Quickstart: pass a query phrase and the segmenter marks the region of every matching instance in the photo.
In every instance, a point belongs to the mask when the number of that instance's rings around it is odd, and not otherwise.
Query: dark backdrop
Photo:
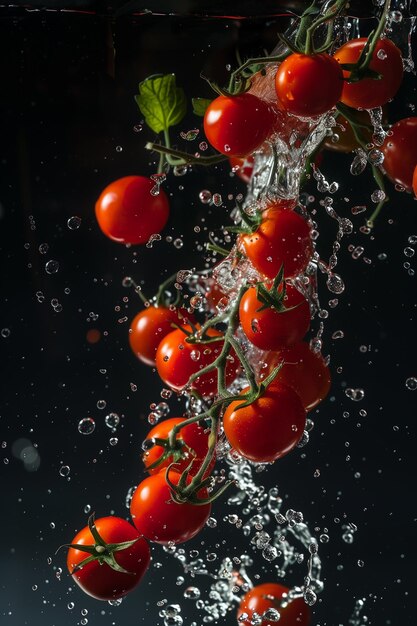
[[[87,505],[99,516],[112,512],[126,517],[125,495],[143,476],[139,447],[149,427],[146,419],[151,403],[159,400],[160,386],[156,375],[137,362],[127,346],[128,322],[141,307],[136,295],[122,287],[123,276],[132,275],[150,293],[168,272],[203,264],[198,247],[207,237],[207,228],[218,228],[229,219],[227,194],[245,190],[224,164],[206,172],[196,169],[185,178],[169,177],[166,188],[172,196],[172,214],[162,240],[149,249],[120,247],[102,236],[94,220],[93,205],[102,188],[117,177],[155,172],[153,159],[142,147],[154,138],[149,130],[138,130],[142,118],[133,99],[139,81],[154,73],[175,72],[188,97],[211,95],[199,72],[222,80],[238,46],[243,54],[256,54],[275,45],[277,31],[285,27],[285,19],[240,21],[161,16],[127,17],[115,22],[95,15],[10,12],[0,21],[1,73],[0,213],[2,304],[0,311],[2,382],[0,422],[2,492],[1,609],[5,625],[74,625],[87,618],[90,624],[160,623],[158,600],[181,601],[186,625],[192,623],[192,603],[180,599],[184,588],[175,584],[182,570],[156,546],[153,563],[164,563],[164,568],[152,567],[143,585],[117,608],[94,601],[75,588],[65,570],[65,552],[53,553],[85,523]],[[394,192],[371,237],[358,232],[364,215],[352,216],[349,207],[367,202],[374,187],[369,172],[356,179],[347,173],[351,157],[326,153],[321,170],[342,185],[334,201],[338,211],[354,220],[355,232],[342,244],[338,269],[347,286],[326,324],[323,353],[332,355],[333,392],[318,412],[309,445],[279,462],[265,476],[266,483],[279,485],[291,508],[302,510],[311,528],[329,529],[330,542],[321,546],[326,587],[315,608],[314,624],[347,626],[356,598],[367,598],[365,613],[371,625],[414,625],[412,602],[415,551],[415,394],[406,388],[405,380],[416,375],[416,279],[402,266],[408,261],[415,270],[415,260],[404,255],[410,236],[417,234],[416,205],[411,196]],[[414,114],[409,104],[415,102],[414,76],[408,76],[396,105],[390,108],[391,120]],[[224,524],[203,539],[207,542],[226,540],[234,555],[242,552],[248,544]],[[329,257],[336,226],[317,205],[320,228],[319,251]],[[219,208],[202,205],[197,196],[202,188],[220,192],[226,202]],[[200,125],[191,112],[173,134],[174,143],[189,149],[178,133]],[[79,420],[88,415],[96,420],[95,433],[85,437],[76,430]],[[346,520],[359,526],[352,546],[343,542],[341,526]],[[121,415],[121,424],[113,435],[103,420],[111,410]],[[348,387],[365,389],[362,402],[351,402],[343,391]],[[354,261],[347,246],[365,246],[363,257]],[[57,274],[47,274],[44,265],[51,259],[60,262]],[[82,218],[80,228],[71,231],[66,222],[72,215]],[[322,281],[320,292],[323,307],[333,298]],[[100,331],[100,341],[91,345],[86,335],[91,328]],[[214,505],[214,515],[221,521],[226,508],[222,500]],[[165,240],[166,236],[184,240],[182,249]],[[56,312],[50,302],[56,298],[63,309]],[[331,339],[337,330],[343,330],[345,339]],[[70,466],[69,476],[60,476],[60,467]],[[172,414],[184,408],[173,399]],[[219,556],[227,548],[220,543]]]

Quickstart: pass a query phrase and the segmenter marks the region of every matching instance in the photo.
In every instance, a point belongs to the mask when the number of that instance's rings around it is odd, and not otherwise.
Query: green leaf
[[[139,94],[135,96],[135,100],[148,125],[154,132],[159,133],[167,130],[172,126],[176,125],[184,118],[186,111],[186,98],[183,89],[176,86],[176,79],[174,74],[151,76],[139,84]]]
[[[204,117],[206,110],[212,101],[212,100],[204,98],[193,98],[192,100],[193,110],[194,114],[201,117]]]

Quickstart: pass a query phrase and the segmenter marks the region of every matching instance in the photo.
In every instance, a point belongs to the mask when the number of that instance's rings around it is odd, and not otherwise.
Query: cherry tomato
[[[390,132],[381,148],[384,155],[384,160],[382,165],[387,175],[393,182],[403,186],[406,190],[411,191],[413,183],[413,175],[417,160],[417,117],[411,117],[400,120],[391,127]]]
[[[75,537],[72,542],[73,545],[78,544],[80,548],[69,548],[67,559],[67,567],[73,578],[85,593],[99,600],[113,600],[123,597],[128,593],[140,582],[150,563],[150,550],[148,544],[131,524],[121,518],[109,516],[95,520],[95,526],[100,536],[106,544],[113,544],[137,540],[131,546],[121,550],[114,551],[113,556],[117,564],[127,572],[116,571],[105,561],[110,552],[103,550],[101,545],[97,544],[88,526],[82,529]],[[97,559],[85,564],[78,570],[73,573],[74,569],[92,554],[83,550],[83,546],[94,546]]]
[[[244,333],[252,344],[263,350],[277,350],[301,341],[309,329],[310,323],[310,311],[308,302],[302,294],[292,285],[286,285],[286,295],[283,301],[283,305],[287,310],[280,311],[272,307],[263,308],[264,302],[258,298],[256,287],[251,287],[244,293],[239,306],[239,316]],[[278,293],[282,293],[282,284],[278,289]]]
[[[187,321],[194,320],[193,316],[189,315],[184,308],[172,310],[169,308],[161,306],[161,307],[150,306],[137,314],[131,324],[129,334],[129,342],[132,350],[137,357],[148,366],[155,366],[155,361],[156,351],[161,340],[168,334],[174,330],[173,324],[180,325]]]
[[[146,478],[138,486],[133,495],[130,508],[133,521],[139,532],[149,540],[162,544],[175,543],[182,543],[191,539],[203,528],[211,512],[211,504],[196,505],[187,503],[179,504],[172,501],[170,488],[165,479],[165,472],[160,472]],[[173,484],[177,485],[181,476],[178,472],[169,471],[169,478]],[[199,497],[206,497],[207,493],[203,490]]]
[[[152,191],[157,185],[151,180],[141,176],[127,176],[113,182],[104,189],[98,199],[95,206],[96,218],[101,229],[106,236],[117,242],[127,244],[143,244],[147,242],[152,234],[157,234],[164,228],[169,216],[169,202],[165,193],[161,188],[157,194],[153,196]]]
[[[265,359],[266,365],[263,371],[265,376],[269,374],[275,367],[284,362],[277,376],[277,381],[289,386],[296,391],[300,398],[305,409],[309,411],[316,407],[327,395],[330,389],[331,383],[330,372],[321,355],[313,353],[307,343],[301,342],[289,347],[284,348],[276,352],[270,352]]]
[[[186,341],[187,338],[183,331],[179,329],[168,334],[160,343],[156,354],[156,365],[158,373],[165,384],[177,391],[182,390],[187,384],[191,376],[211,363],[219,356],[223,346],[223,341],[218,341],[206,344],[193,344]],[[213,396],[217,391],[217,368],[194,380],[192,387],[204,397]],[[235,354],[231,350],[229,359],[226,365],[226,384],[230,385],[236,377],[239,370],[239,363]],[[211,328],[206,333],[208,337],[221,337],[223,333]]]
[[[206,111],[204,119],[204,131],[210,144],[221,153],[231,157],[245,157],[261,146],[271,132],[274,120],[272,111],[266,102],[249,93],[229,97],[221,95],[211,102]]]
[[[385,38],[378,40],[368,68],[382,75],[380,79],[364,78],[356,82],[349,83],[345,80],[343,84],[343,89],[340,101],[353,108],[369,109],[381,106],[391,100],[397,92],[401,84],[403,76],[403,66],[401,53],[391,40]],[[366,43],[367,38],[357,38],[349,41],[336,51],[334,57],[341,64],[352,64],[357,62]],[[343,69],[343,74],[345,78],[349,77],[351,72]]]
[[[249,155],[244,158],[235,157],[231,157],[229,160],[233,172],[235,172],[245,183],[249,183],[251,178],[254,166],[254,157],[251,155]]]
[[[272,206],[262,213],[262,223],[255,232],[251,234],[240,235],[239,244],[243,251],[258,271],[269,278],[275,278],[283,264],[285,278],[290,278],[304,271],[313,253],[313,247],[309,225],[303,217],[293,211]]]
[[[343,86],[343,74],[339,64],[333,57],[325,53],[308,55],[299,53],[292,53],[279,66],[275,80],[275,86],[279,106],[287,112],[302,117],[311,117],[323,114],[331,110],[339,101]]]
[[[200,467],[208,451],[208,434],[202,426],[197,423],[192,423],[182,428],[177,435],[177,441],[182,440],[186,446],[182,446],[183,457],[177,461],[174,468],[177,472],[182,473],[188,466],[193,458],[194,460],[190,472],[194,476]],[[162,455],[164,451],[163,446],[155,445],[143,455],[143,460],[146,468],[151,475],[155,474],[164,469],[173,462],[173,455],[168,456],[159,466],[149,470],[149,466],[156,462]],[[167,439],[173,427],[185,421],[185,418],[177,417],[173,417],[160,422],[153,427],[146,436],[146,441],[153,438],[162,439]]]
[[[417,164],[414,170],[412,184],[414,193],[417,199]]]
[[[243,401],[239,400],[232,402],[227,408],[223,416],[224,432],[232,448],[245,458],[254,462],[265,463],[271,463],[287,454],[296,446],[303,434],[306,421],[306,413],[299,397],[294,390],[278,382],[274,381],[259,398],[247,406],[242,407]],[[242,393],[248,392],[246,388]]]
[[[277,583],[264,583],[253,588],[243,596],[238,609],[238,622],[243,626],[251,626],[252,622],[252,617],[254,613],[261,615],[269,609],[274,608],[280,613],[279,626],[306,626],[310,623],[311,615],[310,610],[302,598],[298,598],[283,607],[279,604],[289,591],[288,588]],[[264,619],[259,626],[276,626],[277,622],[269,619]],[[244,612],[249,616],[242,621],[240,617]]]

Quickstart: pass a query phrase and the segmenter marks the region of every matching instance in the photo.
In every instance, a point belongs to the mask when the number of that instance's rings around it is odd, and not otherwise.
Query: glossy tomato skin
[[[125,244],[146,244],[152,234],[157,234],[164,228],[169,216],[169,204],[168,197],[161,188],[157,195],[152,195],[151,190],[155,187],[155,183],[146,177],[138,176],[127,176],[110,183],[102,192],[97,201],[95,207],[96,218],[103,233],[112,240]]]
[[[194,321],[193,316],[190,316],[185,309],[176,309],[172,310],[166,307],[160,307],[150,306],[137,314],[131,324],[129,334],[129,340],[130,346],[133,352],[141,361],[150,366],[155,366],[155,362],[156,352],[160,342],[165,336],[174,330],[174,325],[181,325],[189,321]]]
[[[191,344],[186,341],[186,336],[180,329],[170,333],[160,342],[156,355],[156,365],[158,373],[164,383],[176,391],[182,390],[187,384],[191,376],[211,363],[219,356],[223,346],[223,341],[205,344]],[[217,369],[213,370],[203,375],[194,381],[192,388],[196,390],[204,397],[213,396],[217,391]],[[236,377],[239,370],[239,364],[236,355],[231,351],[231,358],[226,365],[226,384],[230,385]],[[207,333],[208,337],[221,337],[222,333],[214,329],[209,329]]]
[[[223,417],[223,424],[226,437],[233,449],[245,458],[254,462],[265,463],[271,463],[289,453],[298,443],[304,431],[306,420],[306,413],[299,397],[294,390],[278,382],[273,382],[259,398],[249,405],[239,408],[243,401],[235,401],[228,406]]]
[[[274,115],[268,104],[264,101],[249,93],[229,97],[221,95],[211,102],[206,111],[204,118],[204,131],[209,142],[215,149],[229,157],[244,157],[250,154],[263,143],[271,132],[274,121]]]
[[[121,518],[109,516],[95,520],[95,525],[100,535],[106,543],[118,543],[138,539],[132,546],[124,550],[114,552],[114,556],[118,564],[131,573],[127,574],[115,571],[105,563],[100,565],[98,561],[89,562],[71,576],[86,594],[100,600],[113,600],[123,597],[133,589],[140,581],[144,575],[150,563],[150,550],[147,542],[131,524]],[[79,564],[90,555],[81,549],[69,548],[67,558],[67,566],[70,573]],[[72,544],[89,545],[94,545],[94,539],[87,525],[73,539]]]
[[[263,304],[257,297],[256,287],[251,287],[244,293],[239,306],[239,317],[244,332],[250,342],[257,347],[263,350],[276,350],[296,343],[302,340],[310,327],[310,311],[308,302],[302,294],[292,285],[287,285],[285,297],[283,303],[287,310],[281,312],[271,307],[260,310]]]
[[[197,535],[204,526],[211,512],[211,504],[195,505],[187,503],[183,504],[178,504],[172,501],[170,489],[165,478],[165,472],[163,471],[146,478],[139,484],[133,495],[130,507],[131,515],[134,523],[139,532],[149,540],[164,545],[172,542],[176,544],[185,542]],[[181,475],[171,470],[168,475],[173,484],[178,484]],[[206,497],[207,493],[203,492],[199,497]]]
[[[384,155],[384,159],[382,166],[390,179],[394,182],[402,186],[408,191],[412,190],[414,170],[417,162],[417,117],[411,117],[400,120],[391,127],[389,136],[387,136],[381,149]]]
[[[365,78],[353,83],[344,82],[340,101],[353,108],[369,109],[384,105],[395,96],[401,84],[403,76],[403,66],[401,52],[390,39],[378,39],[369,68],[381,74],[381,79]],[[349,41],[336,51],[334,56],[340,64],[349,64],[357,62],[366,43],[367,38],[357,38]],[[350,71],[343,70],[344,78],[349,77]]]
[[[307,55],[299,53],[292,53],[279,66],[275,80],[275,87],[279,106],[287,112],[300,117],[314,117],[330,111],[339,101],[343,86],[343,75],[340,66],[333,57],[325,53]]]
[[[173,468],[177,472],[182,473],[190,463],[192,458],[195,458],[190,473],[194,476],[200,467],[208,451],[208,434],[205,430],[205,428],[197,423],[192,423],[182,428],[177,435],[177,439],[182,439],[186,445],[194,451],[195,457],[189,453],[185,458],[177,462]],[[151,475],[155,474],[164,469],[173,462],[172,456],[169,457],[156,467],[152,469],[147,468],[160,458],[164,450],[162,446],[155,445],[143,455],[143,460],[146,468]],[[146,441],[153,438],[162,439],[167,439],[173,427],[185,421],[185,418],[179,417],[175,417],[164,420],[153,427],[146,436]]]
[[[414,170],[412,184],[413,188],[413,191],[416,198],[417,198],[417,164]]]
[[[284,594],[288,594],[289,590],[288,588],[277,583],[264,583],[253,588],[243,596],[238,609],[238,614],[239,623],[243,626],[251,626],[251,622],[254,611],[260,615],[271,608],[277,609],[280,613],[280,618],[279,622],[280,626],[309,626],[311,618],[311,611],[302,598],[298,598],[289,603],[285,608],[280,608],[280,601]],[[276,626],[277,622],[267,619],[262,621],[261,626]],[[248,618],[242,621],[239,618],[244,613],[248,614]]]
[[[265,359],[267,367],[264,370],[266,376],[277,366],[281,363],[284,363],[277,376],[277,381],[291,387],[299,396],[306,411],[310,411],[314,408],[328,395],[331,385],[331,379],[330,372],[321,355],[313,353],[307,342],[301,342],[292,346],[284,348],[278,351],[269,353]]]
[[[241,235],[239,239],[239,245],[257,270],[266,277],[273,279],[278,273],[283,265],[285,278],[292,278],[304,271],[313,253],[313,247],[310,227],[306,220],[294,211],[286,209],[272,207],[263,212],[261,224],[254,233]]]

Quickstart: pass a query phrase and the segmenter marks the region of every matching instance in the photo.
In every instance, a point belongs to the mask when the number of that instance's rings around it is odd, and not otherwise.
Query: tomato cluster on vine
[[[216,481],[217,450],[227,448],[236,457],[254,464],[274,463],[295,449],[305,433],[308,414],[328,395],[332,383],[327,361],[307,342],[316,303],[305,287],[315,253],[311,219],[296,198],[266,197],[247,213],[245,204],[237,206],[238,217],[230,231],[238,233],[231,251],[219,249],[232,264],[245,260],[251,271],[231,287],[216,279],[216,271],[202,272],[190,287],[198,297],[196,306],[173,296],[176,275],[164,283],[131,322],[128,340],[135,356],[146,366],[154,367],[165,387],[189,399],[189,410],[182,416],[172,417],[153,425],[143,444],[143,463],[148,474],[135,488],[130,505],[131,523],[116,517],[90,518],[87,526],[77,534],[68,550],[67,568],[82,589],[94,597],[111,601],[124,596],[141,580],[150,563],[149,542],[170,546],[188,541],[199,533],[210,517],[212,502],[231,484]],[[264,144],[272,144],[287,126],[290,130],[330,113],[338,116],[338,125],[350,138],[335,148],[348,152],[366,147],[373,134],[363,110],[381,107],[394,97],[402,83],[403,67],[401,52],[390,39],[382,36],[386,14],[368,38],[355,38],[338,47],[315,45],[315,29],[339,16],[342,1],[330,5],[327,20],[309,18],[309,27],[300,31],[281,57],[248,63],[232,74],[228,89],[219,89],[215,100],[196,103],[208,142],[219,154],[209,157],[192,156],[170,147],[168,129],[185,117],[184,93],[175,85],[175,76],[154,76],[140,84],[136,100],[144,116],[156,109],[162,114],[149,116],[147,123],[156,134],[163,131],[167,145],[150,144],[161,156],[158,172],[150,178],[129,175],[106,186],[96,203],[96,217],[102,232],[116,243],[142,245],[165,227],[169,216],[169,201],[160,184],[170,167],[214,164],[226,158],[240,178],[250,185]],[[417,117],[397,121],[379,144],[384,158],[382,170],[392,182],[417,195]],[[272,582],[254,587],[243,597],[237,614],[241,624],[250,625],[253,616],[278,607],[282,624],[307,626],[310,611],[301,599],[287,600],[288,588]],[[251,86],[258,80],[272,80],[273,88],[265,98],[254,94]],[[175,98],[156,99],[159,92],[175,94]],[[170,100],[176,101],[178,109],[167,110]],[[269,626],[277,620],[263,620],[261,626]],[[332,147],[324,137],[322,147]]]

